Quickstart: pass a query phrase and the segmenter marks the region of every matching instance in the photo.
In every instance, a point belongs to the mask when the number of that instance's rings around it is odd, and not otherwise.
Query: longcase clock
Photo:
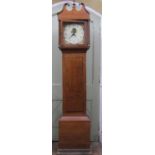
[[[81,8],[77,9],[76,5],[73,3],[71,11],[67,9],[69,3],[65,3],[63,8],[61,12],[58,13],[59,27],[59,47],[62,52],[63,84],[63,116],[59,120],[59,142],[58,147],[60,150],[67,149],[90,149],[90,120],[86,113],[86,53],[90,45],[89,44],[89,24],[90,16],[83,3],[80,3]]]

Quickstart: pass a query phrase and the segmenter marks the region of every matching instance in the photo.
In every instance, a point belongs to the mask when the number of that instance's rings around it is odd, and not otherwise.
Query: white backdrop
[[[155,22],[154,18],[155,12],[154,8],[155,4],[153,0],[142,0],[144,1],[134,0],[127,1],[121,0],[103,0],[103,40],[102,71],[103,75],[102,88],[102,97],[103,119],[102,123],[103,135],[102,139],[103,153],[105,155],[155,155],[155,111],[155,68],[155,44]],[[0,155],[7,155],[11,154],[22,155],[52,155],[51,146],[52,137],[51,134],[51,116],[52,82],[51,77],[52,70],[51,45],[52,39],[51,18],[52,20],[51,2],[46,0],[42,1],[34,0],[21,1],[17,0],[10,0],[6,1],[0,1],[0,93]]]
[[[154,19],[155,11],[154,7],[155,3],[153,0],[142,0],[144,1],[134,0],[127,1],[121,0],[104,0],[103,3],[103,71],[103,155],[155,155],[155,90],[155,17]]]

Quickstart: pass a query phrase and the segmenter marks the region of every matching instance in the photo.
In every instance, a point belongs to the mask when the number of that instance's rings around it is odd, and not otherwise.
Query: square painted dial
[[[83,44],[84,42],[84,28],[83,24],[75,23],[67,23],[69,24],[65,24],[64,29],[64,40],[65,44],[70,44],[74,45],[79,44]]]

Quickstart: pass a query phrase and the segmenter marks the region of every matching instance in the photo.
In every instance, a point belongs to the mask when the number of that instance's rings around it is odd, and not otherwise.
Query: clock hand
[[[76,28],[73,28],[71,32],[73,34],[69,37],[71,38],[73,36],[77,36],[75,35],[77,31]]]
[[[72,36],[76,36],[75,33],[71,33],[73,34],[69,37],[71,38]]]

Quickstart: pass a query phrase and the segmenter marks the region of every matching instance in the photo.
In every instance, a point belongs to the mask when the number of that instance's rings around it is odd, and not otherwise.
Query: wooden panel
[[[65,3],[63,8],[62,11],[59,12],[58,15],[59,20],[70,20],[72,19],[77,20],[81,19],[79,20],[86,20],[90,18],[89,13],[85,8],[85,7],[84,3],[80,3],[81,7],[80,11],[76,9],[76,6],[73,2],[73,5],[72,10],[68,11],[70,10],[67,10],[67,5],[69,4]]]
[[[64,97],[63,109],[64,113],[80,112],[85,113],[86,111],[86,63],[85,65],[86,58],[86,54],[84,53],[67,53],[63,54],[63,99]]]
[[[52,139],[53,141],[57,141],[59,140],[58,135],[58,124],[59,120],[62,115],[62,100],[60,101],[53,101],[52,104]],[[87,101],[87,115],[88,115],[91,120],[92,118],[92,101]],[[92,133],[93,135],[93,132]]]
[[[74,149],[81,148],[79,149],[86,148],[84,149],[89,148],[90,144],[90,121],[88,117],[86,116],[71,116],[67,117],[63,116],[59,121],[59,133],[60,139],[59,144],[59,148],[64,149],[62,148]]]

